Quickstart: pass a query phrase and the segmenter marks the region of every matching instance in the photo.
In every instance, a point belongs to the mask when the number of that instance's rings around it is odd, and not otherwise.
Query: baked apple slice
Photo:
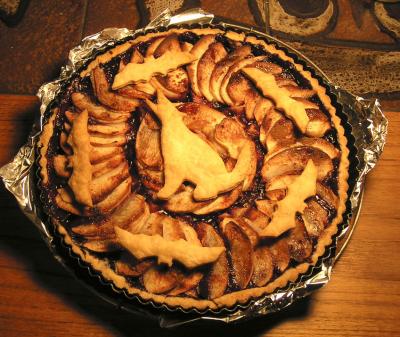
[[[238,225],[231,221],[223,225],[223,232],[229,244],[231,260],[234,276],[235,283],[242,289],[246,288],[250,281],[253,273],[254,265],[253,267],[254,262],[253,249],[250,239],[248,237],[242,230]]]
[[[222,103],[224,102],[220,94],[221,85],[224,78],[228,72],[230,67],[237,62],[242,59],[251,54],[251,46],[245,45],[238,48],[234,51],[226,56],[226,57],[217,63],[211,75],[210,80],[210,91],[214,98],[214,100]]]
[[[302,262],[310,256],[312,252],[312,243],[308,236],[302,220],[297,217],[296,220],[296,227],[290,230],[288,240],[288,245],[291,258],[298,262]]]
[[[113,169],[115,168],[125,161],[126,161],[125,156],[122,154],[117,154],[117,155],[107,160],[94,165],[92,165],[92,179],[99,177],[109,172]]]
[[[241,59],[235,62],[229,69],[227,73],[224,77],[221,83],[220,90],[220,95],[223,101],[227,104],[232,106],[234,103],[230,97],[228,93],[227,88],[232,76],[240,71],[240,70],[248,65],[252,64],[257,61],[261,60],[265,58],[266,57],[262,56],[260,57],[247,57],[243,59]]]
[[[178,281],[176,286],[170,291],[168,293],[169,296],[177,296],[197,287],[202,278],[203,278],[204,274],[200,272],[192,272],[188,273],[178,272],[177,275],[177,279]]]
[[[123,122],[124,123],[107,124],[109,125],[99,124],[89,124],[88,126],[88,130],[91,135],[98,135],[96,134],[111,136],[124,135],[128,132],[129,128],[129,126],[127,123]]]
[[[92,150],[89,155],[90,161],[92,165],[94,165],[100,163],[113,157],[121,154],[124,152],[123,148],[118,146],[111,146],[109,147],[92,147]]]
[[[150,81],[151,85],[156,89],[161,90],[167,98],[174,100],[181,100],[187,95],[189,87],[189,81],[188,76],[185,70],[181,68],[176,69],[170,72],[165,76],[159,76],[153,77]]]
[[[136,259],[131,255],[127,253],[121,255],[121,258],[115,262],[115,270],[118,274],[130,277],[138,277],[142,275],[149,269],[155,265],[154,259],[145,259],[140,261]]]
[[[229,282],[228,276],[229,274],[228,263],[225,251],[220,256],[217,261],[216,261],[211,265],[210,270],[202,280],[199,287],[199,291],[202,297],[211,299],[219,297],[224,294]],[[197,227],[197,232],[202,245],[206,247],[223,247],[224,244],[223,240],[213,227],[209,224],[202,222]]]
[[[101,124],[108,124],[119,123],[127,121],[130,116],[129,111],[119,111],[111,110],[101,105],[98,105],[91,101],[91,100],[86,94],[80,93],[73,93],[71,96],[73,104],[81,111],[88,110],[89,116],[96,121]],[[69,114],[65,114],[70,121],[74,119],[74,114],[70,112]]]
[[[155,49],[153,55],[156,59],[157,58],[161,56],[166,52],[168,51],[179,52],[181,51],[181,47],[178,39],[178,35],[174,33],[161,40],[161,41]]]
[[[266,246],[262,246],[255,249],[254,254],[254,269],[253,274],[251,278],[251,282],[255,285],[259,287],[264,286],[272,277],[274,269],[273,258],[269,248]]]
[[[306,230],[309,236],[317,238],[322,232],[328,223],[329,222],[328,213],[316,200],[310,200],[307,204],[307,206],[304,210],[302,217],[304,224]]]
[[[139,100],[131,98],[127,98],[120,95],[110,90],[110,87],[107,81],[104,71],[99,65],[92,71],[91,78],[92,84],[96,95],[99,101],[103,104],[113,109],[117,110],[128,111],[134,111],[139,104]]]
[[[174,269],[170,268],[163,268],[163,266],[153,266],[144,273],[142,277],[143,284],[145,288],[149,293],[160,294],[165,293],[175,288],[178,283],[177,274]]]
[[[190,52],[196,59],[192,63],[187,66],[187,70],[193,92],[198,96],[201,96],[202,94],[199,88],[198,79],[198,64],[203,55],[208,49],[211,44],[215,41],[215,35],[203,35],[199,40],[193,47]]]
[[[95,223],[87,223],[72,227],[72,232],[87,238],[91,237],[96,238],[113,238],[115,234],[114,231],[114,225],[124,229],[128,228],[129,225],[140,216],[143,212],[145,201],[142,196],[133,193],[127,197],[119,207],[103,222],[99,224]]]
[[[315,148],[307,146],[300,146],[296,147],[293,147],[283,150],[264,161],[262,172],[262,176],[265,181],[269,181],[275,177],[288,174],[300,174],[304,169],[308,161],[312,160],[318,171],[318,180],[321,181],[329,175],[333,170],[333,165],[331,160],[325,152]]]
[[[120,183],[107,197],[95,205],[95,208],[100,212],[106,214],[110,212],[120,205],[123,201],[131,192],[132,179],[129,175],[125,180]]]
[[[167,37],[163,36],[155,39],[150,43],[146,51],[145,56],[146,57],[148,57],[153,56],[155,51],[158,47],[163,41],[163,40]]]
[[[227,56],[227,52],[221,43],[215,42],[210,45],[206,51],[202,56],[198,62],[197,75],[197,80],[200,92],[207,100],[211,102],[214,98],[210,90],[210,79],[213,71],[217,63]]]
[[[125,161],[120,164],[120,165],[101,176],[99,176],[93,179],[90,184],[90,192],[92,199],[94,203],[98,203],[111,193],[119,184],[129,176],[129,168],[128,163]]]
[[[151,127],[151,123],[156,123],[149,113],[142,121],[140,125],[137,133],[135,146],[136,154],[136,159],[143,167],[155,169],[159,171],[162,170],[163,164],[163,160],[161,152],[161,145],[160,143],[161,131],[157,129]],[[150,119],[153,119],[151,122]]]
[[[118,135],[114,136],[106,135],[106,136],[98,134],[90,134],[90,144],[94,146],[122,146],[126,144],[127,140],[125,136],[126,135]]]

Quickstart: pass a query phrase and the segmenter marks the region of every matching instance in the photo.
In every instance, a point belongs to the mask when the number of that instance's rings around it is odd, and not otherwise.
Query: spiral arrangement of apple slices
[[[149,294],[211,300],[206,307],[223,306],[225,296],[249,288],[263,287],[281,276],[294,263],[310,262],[317,242],[339,212],[338,165],[342,158],[342,145],[338,141],[332,121],[315,89],[288,60],[281,59],[251,38],[235,35],[211,34],[198,29],[196,34],[187,31],[160,33],[141,43],[131,43],[129,50],[89,69],[90,90],[72,89],[69,107],[62,112],[57,108],[54,112],[61,124],[56,153],[50,156],[42,149],[42,171],[43,185],[51,180],[46,173],[47,160],[58,181],[54,202],[61,209],[78,216],[70,228],[70,233],[82,248],[94,254],[114,252],[110,266],[115,274],[130,279],[128,289],[144,288]],[[107,63],[116,61],[117,71],[106,72]],[[134,159],[128,156],[127,145],[134,146]]]

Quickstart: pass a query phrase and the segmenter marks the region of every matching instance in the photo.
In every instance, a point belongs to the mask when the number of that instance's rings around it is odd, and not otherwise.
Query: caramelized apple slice
[[[67,187],[65,188],[61,188],[57,189],[57,193],[55,199],[56,206],[66,211],[76,215],[82,215],[82,211],[78,207],[77,203],[73,200],[72,192],[66,189]]]
[[[290,230],[288,240],[288,245],[290,253],[291,258],[298,262],[302,262],[310,256],[312,252],[312,243],[308,236],[306,231],[302,220],[296,217],[296,227]]]
[[[139,104],[139,100],[130,98],[126,98],[111,91],[104,72],[99,66],[92,71],[91,78],[92,83],[96,96],[101,103],[113,109],[117,110],[128,111],[134,111]]]
[[[281,273],[286,270],[289,265],[290,261],[290,255],[289,248],[287,240],[287,238],[282,238],[280,239],[270,246],[270,251],[272,255],[274,265]]]
[[[155,51],[162,42],[166,37],[165,36],[154,39],[152,42],[151,42],[146,51],[145,57],[153,56]]]
[[[143,196],[132,194],[126,198],[120,206],[103,222],[99,224],[97,223],[91,223],[79,225],[72,228],[72,232],[86,237],[107,238],[114,238],[114,226],[117,226],[121,228],[125,229],[136,219],[142,214],[145,202]]]
[[[231,101],[233,105],[238,106],[242,105],[246,102],[246,97],[254,90],[251,86],[249,81],[243,76],[239,73],[235,73],[230,79],[226,89]]]
[[[164,183],[164,172],[157,169],[144,168],[139,162],[137,162],[137,166],[139,175],[141,177],[141,181],[143,184],[145,186],[151,190],[157,192],[163,187]]]
[[[125,156],[122,154],[117,154],[116,156],[112,157],[106,161],[93,165],[92,166],[92,179],[96,178],[103,175],[107,173],[118,166],[125,161]]]
[[[266,200],[257,200],[255,201],[257,209],[269,217],[272,217],[272,215],[275,209],[276,202],[274,200],[270,200],[264,199]]]
[[[335,209],[337,210],[339,201],[338,196],[335,194],[333,192],[330,188],[320,183],[317,183],[317,195],[320,197],[327,203],[330,208]]]
[[[294,133],[294,129],[292,121],[282,116],[273,126],[270,130],[266,140],[266,143],[270,153],[279,149],[287,147],[295,143],[296,139]],[[274,143],[274,146],[270,143]]]
[[[170,296],[177,296],[190,290],[196,288],[203,277],[203,273],[197,272],[193,272],[186,274],[187,273],[178,272],[177,277],[178,283],[176,287],[171,290],[168,294]]]
[[[261,60],[265,58],[265,56],[260,56],[262,57],[250,57],[242,59],[239,60],[232,65],[229,69],[227,73],[224,77],[221,83],[220,90],[220,95],[223,101],[227,104],[231,106],[234,104],[228,93],[227,88],[232,76],[237,73],[243,68],[248,65],[252,64],[258,60]]]
[[[282,68],[276,64],[270,62],[262,61],[256,61],[250,65],[245,66],[251,68],[257,68],[266,72],[274,75],[278,75],[282,73]]]
[[[93,147],[91,152],[90,153],[90,161],[92,165],[98,164],[99,163],[105,160],[107,160],[115,156],[119,155],[123,153],[123,147],[113,146],[111,147]]]
[[[224,227],[223,231],[226,238],[229,244],[230,248],[230,252],[232,264],[234,275],[234,279],[237,285],[242,289],[246,288],[250,280],[253,273],[253,260],[254,262],[253,250],[251,242],[247,235],[242,231],[238,225],[233,222],[228,222]]]
[[[331,160],[326,153],[316,148],[305,146],[301,146],[297,147],[292,147],[282,151],[271,157],[266,161],[264,163],[262,170],[262,176],[266,182],[278,176],[288,174],[300,174],[304,169],[308,161],[311,159],[316,166],[318,171],[318,180],[320,181],[327,177],[333,171],[333,165]]]
[[[309,118],[309,122],[306,129],[306,135],[310,136],[311,137],[323,137],[328,130],[331,129],[331,125],[328,118],[321,110],[313,108],[307,108],[306,112]]]
[[[254,230],[250,220],[245,218],[236,218],[226,217],[225,219],[223,214],[222,217],[221,215],[222,220],[220,223],[220,227],[221,227],[223,231],[225,231],[225,227],[231,222],[238,226],[240,229],[247,237],[250,241],[253,248],[254,247],[258,244],[259,240],[259,237],[256,231]]]
[[[140,232],[141,234],[150,235],[158,235],[162,236],[163,232],[163,223],[167,218],[168,216],[164,214],[155,212],[156,213],[151,213],[143,227],[141,228]]]
[[[166,89],[174,92],[179,94],[181,99],[182,98],[187,95],[188,91],[188,84],[189,82],[187,73],[184,69],[180,68],[170,72],[167,76],[158,79],[158,80]]]
[[[312,237],[318,237],[322,232],[329,221],[328,216],[328,212],[320,205],[314,200],[310,200],[307,204],[307,206],[304,210],[302,217],[303,219],[305,228],[308,234]]]
[[[204,104],[194,103],[186,103],[179,107],[179,110],[185,113],[183,120],[186,126],[193,132],[197,134],[205,140],[213,149],[219,153],[222,158],[228,157],[228,155],[224,147],[219,144],[215,139],[214,134],[216,125],[226,118],[224,114],[216,110],[211,108]]]
[[[226,194],[221,195],[214,200],[209,203],[208,204],[194,210],[193,213],[198,215],[207,214],[228,208],[229,207],[238,199],[242,190],[242,186],[238,186],[238,187],[229,192],[225,193]]]
[[[89,116],[94,119],[100,123],[108,123],[106,124],[115,123],[119,123],[124,122],[130,117],[130,113],[127,111],[123,112],[110,110],[101,105],[97,105],[93,102],[90,99],[87,95],[80,93],[73,93],[71,96],[73,103],[78,109],[82,111],[84,110],[88,110]],[[70,114],[66,117],[70,120],[74,118],[73,114]]]
[[[214,41],[216,37],[213,35],[205,35],[200,38],[198,42],[194,45],[190,52],[196,59],[191,64],[187,66],[187,70],[189,77],[192,89],[197,96],[201,96],[202,94],[200,91],[198,83],[198,65],[199,61],[203,55]]]
[[[101,176],[99,176],[92,180],[90,186],[90,192],[94,203],[97,203],[102,200],[108,195],[124,180],[129,176],[129,168],[128,163],[125,161],[120,164],[120,165],[108,172]]]
[[[99,211],[105,214],[108,213],[117,207],[118,207],[119,204],[123,202],[126,197],[131,193],[131,189],[132,179],[130,176],[127,178],[110,193],[107,197],[97,204],[95,206]]]
[[[307,146],[311,146],[315,148],[319,149],[324,152],[332,159],[333,159],[337,158],[340,154],[340,152],[333,144],[322,138],[312,138],[304,137],[300,139],[299,140],[299,144],[300,143]]]
[[[229,273],[227,257],[225,252],[223,252],[218,259],[218,260],[211,265],[210,270],[206,276],[200,283],[199,290],[202,297],[211,299],[219,297],[223,295],[228,285],[228,277]],[[199,223],[197,230],[200,239],[203,246],[208,247],[223,247],[224,243],[221,237],[220,237],[212,226],[206,223]]]
[[[144,287],[149,293],[156,294],[160,294],[165,293],[169,291],[174,288],[178,284],[176,272],[172,268],[166,269],[157,266],[153,266],[146,271],[143,275],[142,279]]]
[[[164,54],[165,52],[169,51],[180,52],[181,50],[180,44],[178,39],[178,35],[175,33],[169,35],[160,42],[155,50],[153,54],[155,58],[157,58]]]
[[[183,99],[187,95],[189,87],[189,83],[188,76],[185,70],[181,68],[176,69],[170,72],[165,76],[158,76],[151,78],[150,82],[154,88],[162,91],[167,98],[174,100],[179,100]]]
[[[131,222],[128,227],[128,231],[133,234],[137,234],[141,233],[148,220],[150,216],[150,210],[148,204],[145,202],[142,209],[142,214],[140,215]]]
[[[116,273],[129,277],[137,277],[145,273],[149,269],[155,265],[154,259],[145,259],[141,261],[136,260],[132,255],[128,254],[123,254],[119,260],[115,262],[115,269]]]
[[[120,245],[118,243],[115,239],[107,239],[105,240],[98,240],[88,241],[82,244],[83,247],[94,252],[101,253],[111,252],[116,251],[121,249]]]
[[[227,53],[225,49],[221,43],[216,42],[211,44],[207,50],[200,59],[198,63],[197,75],[197,79],[200,91],[203,96],[209,101],[213,101],[213,96],[210,91],[210,81],[211,75],[214,69],[215,65],[225,57],[226,57]]]
[[[273,258],[269,248],[266,246],[261,246],[254,251],[254,269],[253,274],[251,280],[253,284],[259,287],[264,286],[271,278],[273,274],[274,267],[273,262]]]
[[[211,75],[210,80],[210,91],[216,101],[223,103],[220,93],[221,84],[230,67],[238,61],[244,58],[249,55],[250,55],[251,51],[251,46],[245,45],[236,49],[236,50],[229,54],[223,59],[217,63]]]
[[[90,144],[94,146],[122,146],[126,144],[127,140],[125,136],[126,135],[118,135],[114,136],[108,135],[104,136],[100,135],[90,135]]]
[[[256,91],[252,90],[250,90],[245,98],[245,114],[247,119],[249,120],[253,120],[255,117],[254,113],[257,103],[257,102],[261,96]]]
[[[270,221],[270,217],[266,216],[264,213],[259,210],[255,208],[249,208],[245,214],[244,219],[252,228],[253,229],[257,230],[265,228]]]
[[[137,161],[141,163],[144,167],[149,168],[153,168],[158,170],[162,170],[163,163],[160,140],[161,134],[160,130],[153,129],[149,127],[149,120],[147,119],[152,118],[149,114],[149,117],[144,118],[141,123],[137,134],[135,146],[136,152],[136,157]]]
[[[220,123],[215,126],[214,136],[216,141],[220,144],[225,147],[231,158],[237,159],[244,142],[249,141],[241,124],[235,120],[230,118],[224,118]],[[254,160],[251,157],[250,160]]]
[[[185,239],[185,236],[181,228],[180,221],[176,219],[169,217],[165,217],[162,223],[162,235],[164,239],[171,241],[176,241],[180,239]]]
[[[125,135],[126,133],[129,129],[129,125],[126,123],[117,123],[113,124],[104,125],[100,124],[90,124],[88,125],[88,129],[91,135],[101,134],[102,135],[112,136],[121,135]]]
[[[167,200],[164,206],[167,210],[180,213],[185,212],[192,212],[201,207],[206,206],[209,202],[206,201],[202,202],[198,202],[193,199],[193,192],[194,188],[190,186],[184,186],[184,189],[180,192],[175,193],[172,197]]]

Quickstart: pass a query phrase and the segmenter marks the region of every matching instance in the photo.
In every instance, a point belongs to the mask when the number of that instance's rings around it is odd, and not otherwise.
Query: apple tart
[[[310,72],[273,44],[254,36],[211,28],[196,29],[174,29],[135,37],[100,54],[76,75],[49,111],[38,145],[41,195],[44,207],[56,229],[72,252],[115,287],[143,300],[176,308],[205,310],[231,307],[272,292],[296,280],[318,261],[332,241],[344,214],[348,185],[348,148],[341,121],[324,86]]]

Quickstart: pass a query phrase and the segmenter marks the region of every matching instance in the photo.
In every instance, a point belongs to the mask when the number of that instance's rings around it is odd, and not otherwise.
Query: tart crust
[[[77,244],[69,232],[61,222],[52,217],[52,221],[67,246],[71,247],[73,253],[86,263],[95,271],[99,273],[103,278],[131,295],[135,295],[145,301],[151,301],[158,304],[165,304],[172,308],[195,309],[199,310],[229,308],[239,304],[245,304],[250,300],[273,292],[277,289],[284,287],[290,282],[294,282],[312,266],[316,265],[319,258],[325,253],[326,249],[332,242],[333,236],[337,233],[339,225],[343,220],[342,216],[346,209],[346,205],[348,185],[348,173],[349,167],[347,141],[340,119],[337,115],[326,90],[310,72],[304,69],[302,65],[297,63],[283,51],[257,37],[231,31],[224,31],[214,28],[192,29],[175,28],[164,32],[152,33],[137,37],[113,48],[96,57],[80,74],[81,78],[88,76],[97,66],[108,62],[118,55],[126,51],[135,44],[174,33],[180,34],[189,31],[201,36],[211,34],[221,34],[230,39],[257,45],[262,45],[266,51],[277,56],[282,60],[290,62],[299,74],[307,80],[329,114],[333,126],[337,133],[337,138],[340,148],[340,159],[337,172],[338,186],[337,192],[339,201],[337,208],[337,214],[333,220],[320,236],[312,254],[308,261],[287,269],[278,277],[264,287],[249,288],[232,292],[210,300],[150,293],[133,286],[124,276],[118,274],[112,269],[107,261],[91,253]],[[41,186],[48,184],[49,180],[47,153],[51,139],[55,132],[55,122],[59,109],[53,109],[44,127],[38,143]]]

